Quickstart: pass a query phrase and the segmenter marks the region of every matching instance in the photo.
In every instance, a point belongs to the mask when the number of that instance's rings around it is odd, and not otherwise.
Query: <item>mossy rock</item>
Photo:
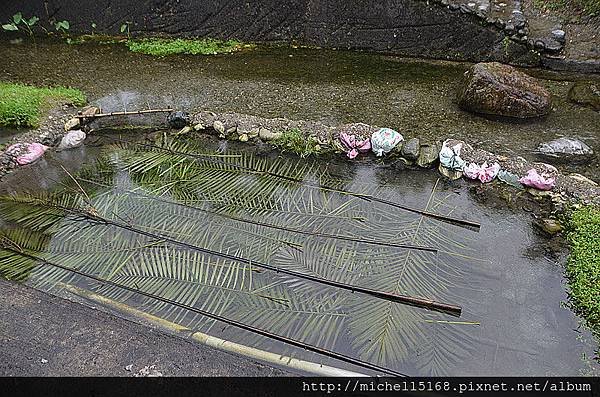
[[[569,100],[575,103],[586,106],[590,107],[600,112],[600,84],[589,82],[576,82],[569,91],[568,96]]]

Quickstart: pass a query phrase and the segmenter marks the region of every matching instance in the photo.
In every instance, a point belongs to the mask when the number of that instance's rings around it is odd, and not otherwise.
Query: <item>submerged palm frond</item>
[[[469,241],[454,228],[425,215],[396,210],[356,196],[292,182],[297,179],[345,189],[351,182],[331,175],[321,164],[255,157],[247,154],[218,157],[191,144],[164,141],[160,147],[121,144],[95,166],[65,180],[57,193],[0,197],[0,216],[9,225],[2,232],[2,242],[74,269],[78,269],[127,286],[332,350],[342,343],[363,359],[395,366],[409,359],[417,345],[427,346],[430,352],[417,363],[424,373],[444,373],[442,368],[463,357],[469,349],[467,329],[423,322],[445,316],[304,281],[292,273],[304,274],[355,286],[434,299],[466,302],[458,292],[465,288],[461,281],[468,273],[462,262],[474,254]],[[64,283],[86,285],[81,277],[53,267],[35,268],[35,264],[0,248],[1,276],[28,281],[48,290]],[[119,301],[130,301],[156,315],[193,328],[209,331],[215,322],[176,306],[139,297],[134,292],[101,285],[101,294]],[[436,247],[440,254],[397,248],[402,244]],[[364,186],[363,193],[386,198],[392,194],[375,186]],[[426,211],[444,211],[434,192]],[[263,262],[285,270],[286,274],[266,271],[258,265]],[[375,240],[390,243],[386,245],[367,244],[360,240]],[[350,236],[350,240],[325,238],[329,235]],[[289,176],[289,180],[270,177],[270,173]],[[251,337],[255,344],[265,344],[264,339]],[[232,257],[249,258],[246,262],[234,261]],[[471,278],[469,288],[477,288],[475,279]]]

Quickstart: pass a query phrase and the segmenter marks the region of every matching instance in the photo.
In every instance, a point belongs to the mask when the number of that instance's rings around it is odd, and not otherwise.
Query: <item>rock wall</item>
[[[14,13],[21,11],[27,17],[35,14],[44,21],[65,19],[71,22],[71,31],[90,32],[92,23],[96,24],[96,32],[116,34],[123,23],[129,20],[132,35],[161,33],[176,36],[208,36],[218,38],[234,38],[246,41],[295,41],[305,44],[333,48],[368,50],[410,56],[473,61],[495,60],[520,64],[535,64],[539,61],[525,45],[505,39],[504,33],[492,24],[487,26],[477,15],[457,10],[452,11],[442,2],[414,0],[210,0],[25,0],[5,5],[0,9],[0,20],[7,21]]]

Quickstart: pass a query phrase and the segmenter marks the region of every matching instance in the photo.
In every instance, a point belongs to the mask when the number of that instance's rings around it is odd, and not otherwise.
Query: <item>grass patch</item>
[[[149,38],[137,40],[128,40],[126,44],[131,51],[156,56],[164,56],[178,54],[203,55],[213,55],[221,53],[229,53],[240,50],[243,46],[240,42],[233,40],[224,41],[213,39],[174,39]]]
[[[283,152],[290,152],[294,153],[300,157],[305,158],[320,153],[321,149],[317,142],[311,137],[307,137],[298,129],[291,129],[283,132],[281,136],[272,141],[273,145],[275,146]]]
[[[75,89],[62,87],[46,88],[41,88],[20,84],[0,82],[0,125],[10,127],[38,127],[43,114],[58,101],[68,102],[77,106],[82,106],[86,101],[84,94],[80,91]]]
[[[581,314],[592,331],[596,336],[600,338],[600,210],[590,207],[585,207],[572,213],[568,226],[567,238],[570,245],[570,254],[567,265],[566,272],[569,282],[571,302],[577,313]]]
[[[534,0],[533,2],[536,7],[543,10],[548,10],[562,12],[566,12],[570,15],[574,13],[585,15],[600,15],[600,0]]]

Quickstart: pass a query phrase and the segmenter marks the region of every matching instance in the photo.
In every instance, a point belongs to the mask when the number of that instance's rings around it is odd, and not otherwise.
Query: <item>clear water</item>
[[[133,146],[136,150],[104,149],[111,162],[101,167],[93,164],[102,147],[87,146],[73,151],[55,153],[4,181],[3,192],[61,190],[81,192],[59,164],[77,179],[96,211],[103,217],[128,224],[139,229],[214,250],[345,283],[460,305],[464,309],[460,318],[345,291],[208,255],[112,226],[95,225],[84,219],[59,218],[40,254],[43,258],[147,291],[273,332],[413,375],[580,375],[599,370],[589,359],[597,347],[571,311],[563,307],[566,296],[563,274],[565,251],[552,249],[547,239],[534,232],[528,213],[484,204],[471,193],[468,181],[441,181],[435,172],[390,170],[359,162],[331,161],[312,162],[291,157],[260,156],[239,147],[229,147],[227,152],[243,156],[224,159],[228,166],[176,156],[162,160],[160,168],[145,167],[161,152]],[[41,265],[27,274],[27,283],[59,294],[62,282],[71,283],[130,304],[174,322],[223,338],[271,351],[343,367],[347,365],[218,323],[181,309]],[[371,201],[232,168],[233,163],[294,175],[307,183],[319,183],[379,197],[408,206],[481,223],[480,233]],[[301,230],[391,242],[438,247],[436,254],[309,236],[250,224],[165,202],[165,199],[210,211]],[[220,144],[209,140],[192,143],[188,151],[214,153]],[[3,210],[5,231],[15,226],[9,213]],[[91,179],[107,187],[89,183]],[[21,221],[17,229],[27,229]]]

